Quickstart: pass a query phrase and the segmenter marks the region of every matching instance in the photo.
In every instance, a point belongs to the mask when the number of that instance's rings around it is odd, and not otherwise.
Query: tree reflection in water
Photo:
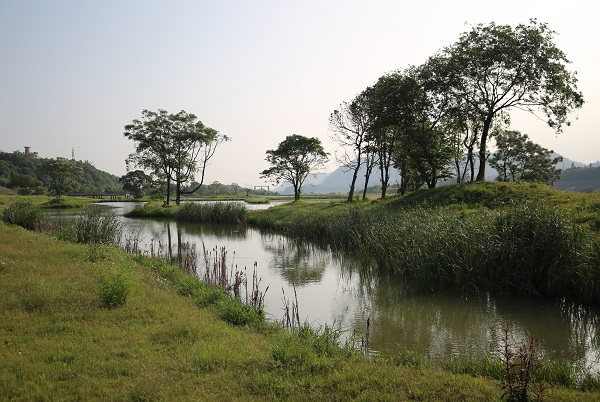
[[[308,242],[285,238],[280,235],[266,233],[261,236],[261,241],[263,248],[269,255],[269,269],[274,270],[284,278],[290,287],[295,286],[299,288],[310,283],[316,283],[320,282],[327,267],[331,265],[331,257],[329,253]]]

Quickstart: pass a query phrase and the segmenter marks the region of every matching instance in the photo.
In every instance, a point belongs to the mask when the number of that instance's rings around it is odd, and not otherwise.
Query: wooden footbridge
[[[119,199],[128,199],[132,197],[132,194],[128,193],[73,193],[68,196],[84,197],[102,199],[118,200]]]

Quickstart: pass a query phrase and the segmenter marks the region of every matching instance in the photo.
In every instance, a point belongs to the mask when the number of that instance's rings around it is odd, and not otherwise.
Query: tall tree
[[[194,179],[194,175],[200,166],[204,179],[204,171],[218,144],[228,138],[219,134],[216,130],[206,127],[197,119],[196,115],[182,111],[176,114],[171,114],[161,109],[157,112],[146,110],[142,110],[142,120],[133,120],[132,124],[126,125],[124,136],[136,142],[136,153],[131,155],[126,162],[148,169],[160,178],[166,181],[166,205],[170,203],[170,186],[172,181],[176,186],[176,203],[179,205],[184,183]],[[198,158],[202,153],[204,156],[199,165]]]
[[[521,24],[513,28],[508,25],[476,25],[469,31],[462,34],[457,42],[444,50],[437,56],[447,84],[447,89],[455,99],[460,99],[468,110],[467,115],[481,123],[481,132],[478,139],[479,145],[479,168],[476,180],[481,181],[485,180],[485,164],[488,153],[487,146],[494,120],[502,113],[517,108],[531,112],[541,111],[545,116],[547,124],[560,134],[563,126],[570,124],[569,117],[570,112],[581,107],[584,101],[581,93],[577,89],[576,73],[569,72],[566,67],[569,62],[566,56],[554,43],[555,32],[549,29],[546,23],[539,23],[534,19],[527,25]]]
[[[197,154],[196,169],[200,174],[200,181],[194,181],[195,185],[190,189],[185,191],[181,191],[182,194],[192,194],[201,188],[204,183],[206,169],[210,161],[214,155],[218,147],[221,143],[231,140],[227,136],[219,134],[216,130],[206,127],[205,131],[208,136],[209,141],[204,144],[201,149],[199,149]],[[191,180],[196,177],[191,176]]]
[[[301,135],[293,134],[280,143],[276,149],[266,151],[267,156],[266,161],[270,163],[271,167],[260,172],[262,178],[269,178],[273,180],[278,184],[281,182],[289,182],[294,187],[294,195],[295,201],[300,199],[302,185],[309,174],[313,174],[328,161],[328,153],[325,152],[320,140],[315,137],[309,138]]]
[[[420,187],[423,182],[430,188],[434,188],[438,181],[450,177],[451,147],[447,132],[442,129],[442,122],[448,109],[442,101],[443,95],[439,96],[433,75],[425,68],[411,68],[405,71],[398,71],[381,77],[377,82],[370,101],[373,125],[372,135],[375,146],[379,153],[379,162],[382,186],[382,198],[384,198],[388,183],[391,164],[401,172],[400,192],[404,194],[407,190]]]
[[[39,168],[40,174],[47,182],[51,191],[54,191],[57,196],[60,197],[67,192],[76,190],[79,185],[77,181],[78,177],[82,174],[82,169],[76,166],[74,161],[63,159],[47,159],[42,162]]]
[[[367,137],[371,124],[368,111],[368,94],[371,88],[368,88],[357,96],[349,103],[345,102],[341,104],[339,109],[333,111],[330,115],[329,122],[330,128],[333,133],[332,139],[338,143],[341,147],[341,153],[336,152],[336,159],[346,171],[352,171],[352,176],[347,201],[353,201],[355,189],[359,171],[364,166],[373,168],[367,164],[374,159],[368,154],[371,150]],[[363,200],[367,196],[363,193]],[[364,184],[366,189],[367,183]],[[370,171],[366,173],[369,175]]]
[[[401,136],[412,123],[412,114],[409,110],[411,106],[412,100],[407,89],[405,77],[400,71],[380,77],[374,86],[369,99],[369,111],[372,124],[367,138],[376,154],[379,168],[381,187],[381,199],[385,198],[389,184],[390,170],[394,165],[399,169],[403,181],[406,177],[408,166],[406,162],[404,149],[399,149]]]
[[[129,171],[126,175],[125,175],[118,179],[122,185],[124,190],[133,192],[135,198],[142,198],[144,194],[144,190],[151,185],[153,181],[151,177],[141,170]]]

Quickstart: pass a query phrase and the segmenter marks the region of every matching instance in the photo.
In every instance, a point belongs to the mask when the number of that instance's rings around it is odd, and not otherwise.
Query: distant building
[[[30,158],[35,159],[39,158],[38,152],[31,152],[31,147],[27,146],[24,146],[25,150],[24,154],[25,156]]]

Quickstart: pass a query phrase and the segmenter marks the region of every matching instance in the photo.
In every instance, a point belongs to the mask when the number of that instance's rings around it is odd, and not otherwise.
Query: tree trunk
[[[382,190],[381,195],[381,199],[385,198],[389,181],[389,171],[391,159],[391,154],[388,158],[388,155],[382,155],[385,157],[382,159],[380,155],[380,175]]]
[[[359,155],[356,162],[356,166],[354,170],[349,192],[347,200],[347,201],[352,203],[353,199],[358,172],[361,166],[361,159]]]
[[[487,151],[486,144],[493,117],[493,115],[490,111],[484,122],[483,131],[481,136],[481,140],[479,152],[479,163],[480,163],[476,181],[485,181],[485,173],[487,154],[486,156]]]
[[[368,185],[374,164],[374,158],[373,156],[369,157],[371,158],[367,157],[366,165],[366,169],[364,186],[362,198],[363,201],[366,200],[366,197]]]
[[[296,201],[300,200],[300,190],[297,184],[294,184],[294,200]]]
[[[170,202],[170,179],[167,175],[166,184],[166,206],[169,206]]]

